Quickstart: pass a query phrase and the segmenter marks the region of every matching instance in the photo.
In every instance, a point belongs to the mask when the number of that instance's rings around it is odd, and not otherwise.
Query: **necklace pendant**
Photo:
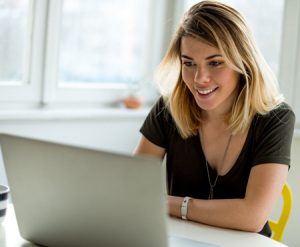
[[[208,199],[213,199],[213,187],[211,185],[210,190],[210,191]]]

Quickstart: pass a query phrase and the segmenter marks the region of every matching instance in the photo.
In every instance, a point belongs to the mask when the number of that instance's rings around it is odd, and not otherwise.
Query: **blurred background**
[[[192,5],[198,1],[188,0],[0,0],[0,132],[17,134],[44,139],[126,153],[132,153],[139,137],[139,129],[149,109],[158,96],[153,75],[156,68],[164,54],[174,31],[183,13]],[[258,44],[267,61],[277,76],[281,90],[286,100],[293,108],[297,116],[297,120],[292,149],[292,162],[288,181],[292,188],[294,201],[292,214],[286,229],[283,242],[290,246],[300,246],[300,240],[297,234],[296,221],[300,219],[300,179],[300,97],[296,96],[300,94],[300,0],[223,0],[227,3],[238,9],[245,17],[251,27]],[[139,97],[142,106],[136,109],[128,109],[122,101],[129,96]],[[7,183],[3,165],[0,161],[0,183]]]

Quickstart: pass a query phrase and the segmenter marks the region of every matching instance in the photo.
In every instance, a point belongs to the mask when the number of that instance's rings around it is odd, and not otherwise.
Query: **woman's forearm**
[[[187,219],[198,222],[210,225],[221,227],[241,230],[255,232],[260,232],[266,222],[266,218],[265,213],[261,210],[252,205],[244,199],[227,199],[207,200],[193,199],[189,201],[188,208]],[[176,217],[181,217],[181,204],[184,198],[180,197],[168,196],[169,215]]]
[[[273,209],[275,204],[281,193],[284,183],[286,179],[288,170],[287,166],[279,164],[262,164],[252,168],[249,178],[244,199],[217,199],[209,200],[193,199],[188,202],[187,219],[205,224],[234,229],[255,232],[260,232],[267,221]],[[170,215],[177,217],[181,217],[181,206],[183,199],[182,197],[169,196],[168,199],[169,211]]]

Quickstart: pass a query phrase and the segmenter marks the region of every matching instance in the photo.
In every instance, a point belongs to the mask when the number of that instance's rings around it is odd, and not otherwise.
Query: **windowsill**
[[[80,108],[72,109],[47,109],[43,108],[31,109],[20,109],[0,110],[0,120],[48,120],[71,119],[96,119],[107,118],[111,119],[144,118],[148,113],[150,109],[149,107],[143,107],[136,109],[129,109],[122,107],[107,107],[103,108],[86,108],[78,109]]]
[[[63,109],[49,109],[45,108],[27,109],[11,109],[7,110],[1,109],[0,112],[0,120],[45,120],[63,120],[70,119],[68,120],[77,119],[126,119],[145,118],[150,110],[150,107],[143,107],[136,109],[128,109],[124,107],[106,107],[102,108],[80,108],[72,109],[67,108]],[[300,138],[300,128],[296,127],[294,131],[294,138]]]

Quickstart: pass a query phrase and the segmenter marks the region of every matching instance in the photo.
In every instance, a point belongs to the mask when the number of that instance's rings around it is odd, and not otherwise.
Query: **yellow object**
[[[278,221],[273,220],[269,220],[269,224],[273,233],[272,235],[272,239],[276,240],[281,242],[284,231],[286,225],[291,211],[292,205],[292,192],[290,187],[286,182],[285,184],[282,191],[283,203],[283,207],[279,218]]]

